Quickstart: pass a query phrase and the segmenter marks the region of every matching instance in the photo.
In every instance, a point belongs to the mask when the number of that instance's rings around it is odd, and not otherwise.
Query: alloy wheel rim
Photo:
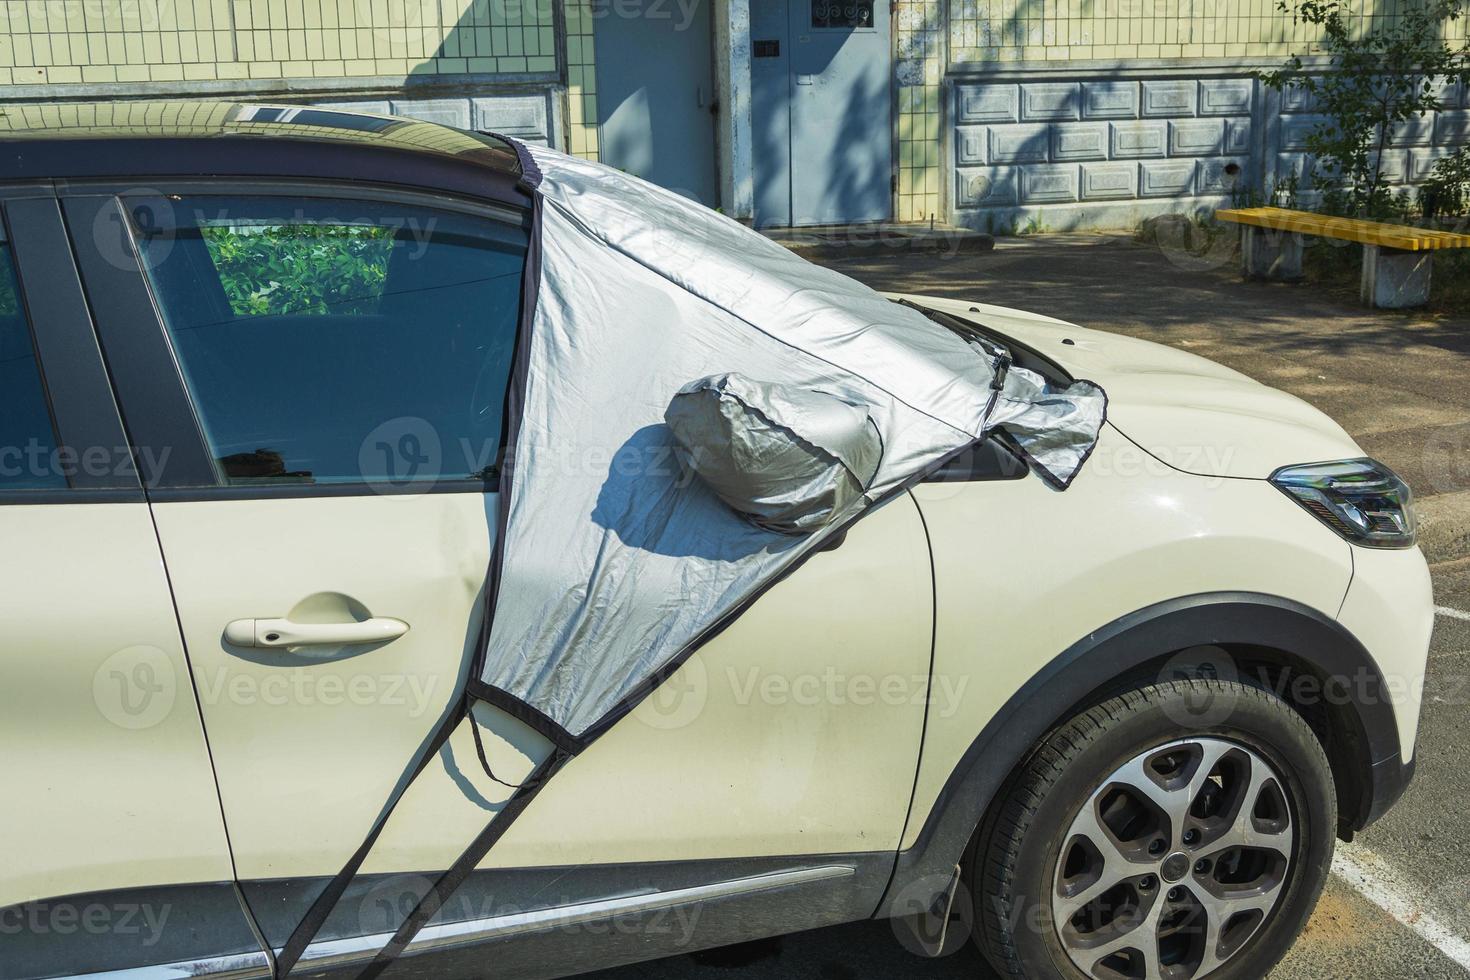
[[[1284,779],[1257,751],[1238,743],[1214,737],[1180,740],[1142,752],[1103,780],[1077,813],[1064,838],[1051,893],[1053,921],[1064,951],[1084,975],[1102,980],[1199,980],[1235,958],[1271,918],[1291,870],[1296,833]]]

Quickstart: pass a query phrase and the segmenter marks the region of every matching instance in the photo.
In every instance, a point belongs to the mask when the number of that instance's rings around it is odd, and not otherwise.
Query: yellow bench
[[[1431,284],[1432,252],[1442,249],[1470,248],[1469,235],[1276,208],[1223,209],[1215,212],[1218,220],[1240,224],[1243,230],[1242,257],[1244,272],[1248,277],[1292,280],[1302,278],[1303,238],[1309,236],[1356,242],[1365,245],[1360,294],[1367,305],[1384,308],[1405,308],[1427,304]]]

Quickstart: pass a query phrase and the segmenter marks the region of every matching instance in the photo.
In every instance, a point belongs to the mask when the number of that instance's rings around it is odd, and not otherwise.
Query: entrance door
[[[781,0],[752,10],[752,101],[755,133],[756,219],[758,226],[834,224],[886,220],[891,216],[892,137],[890,12],[888,0]]]
[[[713,207],[718,204],[715,149],[716,92],[713,73],[711,0],[603,0],[594,6],[597,65],[597,103],[601,113],[600,143],[601,161]]]

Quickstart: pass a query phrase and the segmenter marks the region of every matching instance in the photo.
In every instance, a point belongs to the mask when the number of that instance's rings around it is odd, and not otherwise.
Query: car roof
[[[409,118],[360,113],[313,106],[178,100],[0,105],[0,179],[122,179],[176,176],[340,178],[459,191],[501,198],[523,175],[517,148],[502,138]]]

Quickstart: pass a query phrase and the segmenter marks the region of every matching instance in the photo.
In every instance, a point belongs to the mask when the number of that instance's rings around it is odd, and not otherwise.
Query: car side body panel
[[[0,807],[0,840],[5,840],[0,908],[29,900],[134,887],[232,880],[233,875],[208,752],[146,503],[0,506],[0,533],[11,559],[0,566],[0,616],[7,623],[0,714],[7,805]]]
[[[1107,425],[1092,459],[1064,495],[1035,480],[971,484],[927,484],[914,491],[931,532],[936,575],[935,688],[965,691],[958,703],[931,708],[913,814],[903,846],[911,847],[949,777],[984,725],[1052,659],[1104,625],[1165,600],[1217,591],[1246,591],[1288,598],[1333,618],[1340,607],[1352,576],[1350,546],[1265,482],[1187,475],[1160,464]]]

